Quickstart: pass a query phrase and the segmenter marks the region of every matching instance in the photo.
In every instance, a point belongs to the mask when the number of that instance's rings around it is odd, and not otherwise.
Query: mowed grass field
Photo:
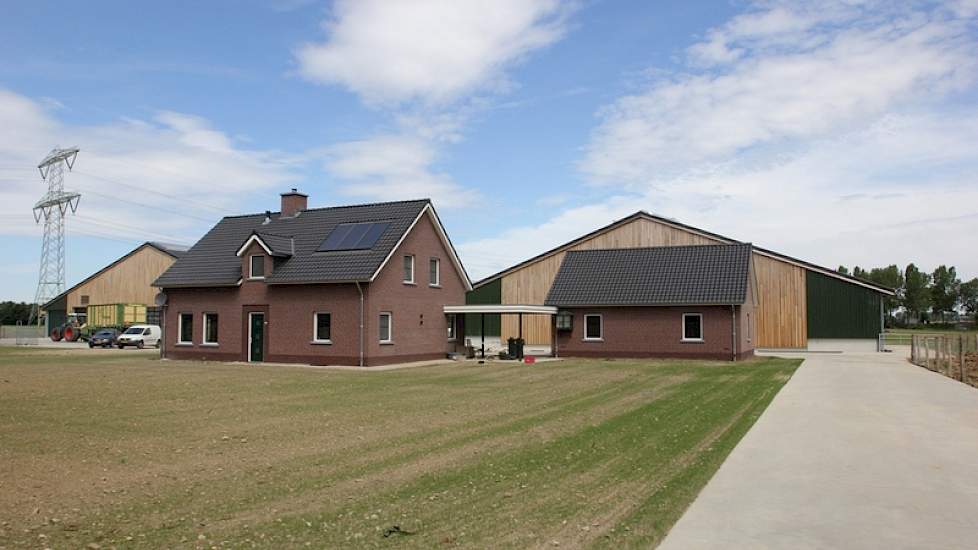
[[[304,368],[161,361],[150,356],[113,350],[76,353],[0,348],[0,547],[103,548],[115,547],[512,548],[543,547],[648,548],[658,543],[794,371],[800,361],[768,358],[734,364],[682,361],[570,360],[526,366],[444,365],[383,372],[353,372]]]

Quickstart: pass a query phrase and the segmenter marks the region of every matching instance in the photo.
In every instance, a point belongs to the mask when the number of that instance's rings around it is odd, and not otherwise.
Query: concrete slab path
[[[978,549],[978,390],[908,363],[901,354],[845,353],[841,354],[811,354],[738,445],[660,546],[663,550],[730,549]]]

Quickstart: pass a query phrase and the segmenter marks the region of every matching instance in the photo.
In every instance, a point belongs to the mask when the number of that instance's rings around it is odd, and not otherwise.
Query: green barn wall
[[[490,304],[495,305],[501,303],[501,279],[497,279],[483,286],[468,292],[466,296],[466,305]],[[481,314],[465,314],[465,337],[479,337],[481,333]],[[501,333],[501,318],[499,314],[485,314],[485,321],[486,325],[485,336],[499,337]]]
[[[880,320],[880,306],[882,295],[870,289],[811,271],[807,271],[806,282],[808,338],[876,338],[881,331]]]

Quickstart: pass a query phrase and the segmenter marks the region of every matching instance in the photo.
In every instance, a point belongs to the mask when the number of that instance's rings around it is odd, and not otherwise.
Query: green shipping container
[[[882,295],[874,290],[808,270],[806,280],[808,339],[827,338],[839,339],[856,338],[877,338],[882,329],[881,324],[881,305]]]

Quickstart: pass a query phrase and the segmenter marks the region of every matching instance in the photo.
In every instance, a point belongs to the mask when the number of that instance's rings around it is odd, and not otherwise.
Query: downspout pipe
[[[165,302],[161,307],[161,319],[162,323],[161,332],[161,336],[162,342],[160,343],[161,359],[166,359],[166,355],[167,341],[166,322],[167,310],[168,306]]]
[[[364,367],[364,294],[359,281],[357,281],[356,286],[360,296],[359,313],[359,366]]]

